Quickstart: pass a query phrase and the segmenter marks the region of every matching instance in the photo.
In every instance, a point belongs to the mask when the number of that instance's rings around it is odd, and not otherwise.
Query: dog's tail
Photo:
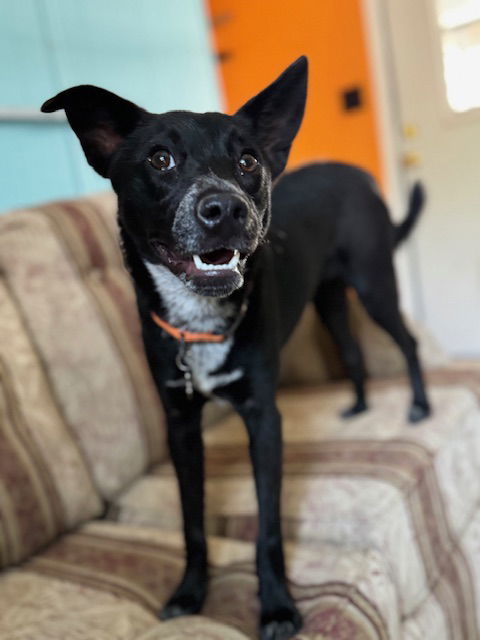
[[[410,193],[408,211],[403,221],[394,227],[394,242],[396,248],[400,244],[409,236],[415,225],[418,219],[425,202],[426,197],[424,188],[421,182],[417,181],[413,186]]]

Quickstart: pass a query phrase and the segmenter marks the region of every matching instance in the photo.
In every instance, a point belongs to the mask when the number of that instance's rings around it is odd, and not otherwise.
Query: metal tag
[[[187,347],[183,339],[176,357],[176,364],[179,370],[182,371],[184,376],[185,392],[188,398],[191,399],[194,393],[191,370],[185,359]]]

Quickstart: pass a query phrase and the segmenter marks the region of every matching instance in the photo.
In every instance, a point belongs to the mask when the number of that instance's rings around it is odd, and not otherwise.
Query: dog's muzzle
[[[248,257],[256,248],[261,238],[261,217],[255,207],[243,193],[225,181],[215,178],[206,178],[197,181],[188,189],[178,206],[168,242],[151,237],[149,242],[158,260],[164,264],[191,289],[202,295],[209,296],[227,296],[243,284],[243,275]]]

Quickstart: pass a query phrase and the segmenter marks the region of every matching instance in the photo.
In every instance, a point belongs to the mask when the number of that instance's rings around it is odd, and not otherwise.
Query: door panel
[[[289,0],[264,0],[254,3],[235,0],[209,0],[215,43],[220,60],[219,71],[223,86],[227,112],[232,113],[256,92],[268,84],[289,64],[300,55],[307,54],[310,63],[308,100],[304,122],[292,149],[290,165],[318,159],[336,159],[357,164],[369,170],[381,181],[382,173],[371,79],[360,0],[297,0],[294,4]]]
[[[450,354],[461,356],[480,356],[480,184],[478,168],[480,143],[480,111],[457,115],[448,111],[445,88],[443,83],[441,50],[435,18],[433,0],[387,0],[388,15],[400,113],[404,131],[403,144],[404,172],[408,182],[417,177],[424,182],[428,196],[428,205],[415,235],[416,251],[416,284],[421,293],[426,323]]]

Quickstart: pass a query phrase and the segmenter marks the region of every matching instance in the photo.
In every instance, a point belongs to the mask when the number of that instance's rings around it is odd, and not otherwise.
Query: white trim
[[[393,63],[390,48],[386,42],[386,34],[387,20],[385,9],[382,2],[377,0],[362,0],[363,17],[366,36],[366,43],[370,64],[380,147],[388,197],[396,211],[403,200],[403,187],[399,169],[399,129],[400,117],[397,107],[398,102],[395,98],[396,88],[393,81]]]
[[[67,119],[63,113],[42,113],[40,109],[8,107],[0,108],[0,122],[29,122],[42,123],[44,124],[54,122],[66,123]]]
[[[372,79],[373,95],[378,126],[378,134],[386,191],[386,197],[393,220],[401,219],[405,214],[408,189],[405,173],[401,165],[404,143],[402,136],[402,121],[394,61],[391,46],[390,29],[387,9],[384,0],[362,0],[361,4]],[[405,247],[400,248],[395,260],[397,276],[401,293],[402,308],[418,320],[422,320],[424,315],[415,243],[415,239],[411,238]]]

